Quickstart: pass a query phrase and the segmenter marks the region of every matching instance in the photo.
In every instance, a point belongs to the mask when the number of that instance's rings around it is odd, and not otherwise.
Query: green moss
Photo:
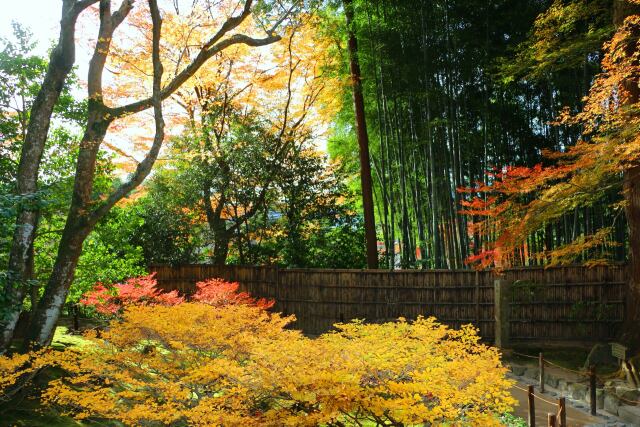
[[[68,328],[64,326],[58,326],[55,331],[51,346],[55,349],[61,350],[66,348],[75,346],[79,347],[83,347],[90,343],[90,342],[82,337],[82,335],[70,333]]]

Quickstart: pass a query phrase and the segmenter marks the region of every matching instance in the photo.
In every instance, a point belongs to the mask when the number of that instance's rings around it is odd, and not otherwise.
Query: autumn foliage
[[[173,305],[183,302],[184,298],[180,297],[177,291],[165,292],[158,289],[154,274],[146,276],[131,278],[122,283],[113,285],[109,287],[99,283],[90,291],[84,294],[80,302],[82,305],[93,307],[99,313],[105,315],[114,315],[120,313],[125,306],[134,305],[156,304]]]
[[[95,419],[117,420],[127,425],[263,426],[430,425],[500,425],[499,415],[509,410],[514,402],[508,391],[512,381],[506,379],[497,349],[480,344],[475,330],[470,324],[457,331],[439,324],[433,318],[377,324],[365,324],[359,321],[336,325],[336,330],[315,339],[307,338],[298,331],[285,328],[294,318],[271,313],[250,304],[230,304],[216,307],[198,302],[184,302],[176,305],[132,305],[125,308],[120,319],[114,319],[100,338],[90,333],[86,335],[87,346],[33,356],[33,364],[61,367],[67,374],[50,382],[43,394],[44,402],[62,409],[80,420]],[[25,355],[0,359],[0,373],[9,373],[25,363]]]
[[[94,289],[84,295],[80,303],[86,306],[93,307],[98,313],[108,316],[120,315],[126,307],[137,305],[161,305],[170,306],[185,303],[185,297],[180,296],[176,290],[166,292],[158,288],[154,273],[146,276],[131,278],[123,283],[108,287],[102,284],[97,284]],[[196,292],[188,299],[218,307],[231,304],[240,304],[251,305],[266,309],[270,308],[274,305],[275,301],[262,298],[258,299],[251,297],[247,292],[239,292],[240,283],[234,282],[228,282],[222,279],[214,278],[196,283]]]
[[[560,152],[544,152],[548,166],[540,164],[533,167],[505,167],[489,174],[489,184],[478,183],[477,187],[458,190],[473,196],[463,204],[463,212],[475,218],[470,231],[488,236],[495,243],[490,247],[485,247],[469,260],[483,266],[507,267],[514,264],[515,259],[541,257],[546,264],[570,262],[595,247],[612,248],[611,227],[604,226],[588,235],[578,236],[573,242],[554,250],[539,254],[528,253],[527,238],[533,233],[558,220],[566,213],[581,207],[589,206],[601,199],[610,188],[620,187],[622,173],[640,161],[640,116],[639,112],[637,78],[640,74],[640,16],[634,15],[627,18],[610,41],[605,44],[602,62],[603,73],[596,76],[582,110],[576,115],[565,109],[557,119],[557,125],[580,126],[583,131],[582,140]],[[611,205],[614,210],[622,211],[626,203],[617,201]],[[591,262],[606,262],[603,258]]]
[[[242,304],[255,306],[264,309],[270,309],[275,303],[275,301],[262,298],[257,299],[252,297],[246,292],[238,292],[240,284],[236,282],[228,282],[221,279],[210,279],[196,283],[197,292],[193,295],[192,300],[195,301],[218,307],[228,305]]]

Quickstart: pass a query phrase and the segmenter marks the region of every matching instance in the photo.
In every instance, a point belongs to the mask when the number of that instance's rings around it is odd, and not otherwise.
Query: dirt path
[[[602,418],[592,416],[587,412],[574,408],[567,404],[567,422],[569,427],[579,427],[591,425],[595,425],[603,423]],[[535,399],[536,421],[536,426],[547,427],[547,414],[550,413],[556,414],[557,410],[557,406],[545,402],[537,398]],[[512,396],[520,403],[515,409],[514,414],[526,420],[528,417],[528,400],[526,392],[515,387],[511,389]],[[557,399],[544,394],[543,399],[554,402]],[[527,384],[518,381],[517,386],[521,388],[527,388]]]

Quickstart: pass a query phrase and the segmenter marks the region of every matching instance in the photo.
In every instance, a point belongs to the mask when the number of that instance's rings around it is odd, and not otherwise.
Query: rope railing
[[[566,371],[574,373],[578,375],[583,376],[588,378],[590,376],[589,372],[581,371],[568,368],[565,367],[552,362],[546,359],[543,359],[543,363],[546,365],[552,366]],[[609,374],[596,374],[596,376],[599,380],[603,381],[614,378],[619,377],[621,373],[621,370],[618,370]],[[511,353],[519,356],[538,360],[540,356],[534,356],[521,353],[515,351]]]
[[[556,421],[559,422],[558,427],[567,427],[567,422],[566,420],[567,416],[565,398],[561,397],[555,402],[535,394],[533,385],[529,385],[527,389],[514,384],[513,387],[527,393],[528,411],[528,426],[532,427],[535,426],[536,413],[535,404],[535,400],[537,399],[552,406],[557,406],[556,414],[547,412],[548,425],[551,426],[556,427]]]
[[[550,366],[553,366],[560,369],[577,374],[581,376],[587,377],[591,376],[587,373],[583,371],[574,370],[569,368],[564,367],[544,359],[544,363]]]
[[[604,375],[601,375],[597,374],[596,377],[603,382],[609,379],[620,377],[622,373],[623,373],[621,369],[618,369],[618,370],[612,373]]]
[[[528,358],[536,359],[537,361],[538,357],[539,356],[526,355],[528,354],[521,353],[514,351],[512,351],[511,354],[512,354]]]
[[[640,405],[640,400],[633,400],[625,398],[621,396],[614,392],[610,391],[608,392],[613,395],[618,399],[629,404],[629,405],[636,406]]]
[[[571,369],[546,360],[541,353],[537,356],[513,351],[512,354],[521,357],[538,360],[538,376],[539,382],[538,386],[541,393],[545,392],[545,366],[552,366],[559,369],[588,379],[588,385],[589,393],[588,398],[590,405],[590,411],[592,415],[597,415],[597,385],[599,380],[602,383],[609,379],[619,377],[622,372],[620,369],[612,373],[601,375],[597,375],[595,365],[590,366],[588,371]],[[531,413],[536,398],[549,404],[555,404],[533,393],[533,386],[529,386],[529,390],[517,386],[513,386],[528,393],[529,397],[529,409]],[[625,404],[636,406],[640,406],[640,400],[635,400],[624,397],[613,391],[608,390],[607,393],[611,394],[621,402]],[[557,415],[549,414],[549,421],[552,417],[559,419],[562,426],[562,421],[566,416],[561,408],[564,404],[564,398],[561,398],[563,401],[562,406],[558,402],[559,407]],[[508,367],[513,370],[511,366]]]
[[[537,394],[533,394],[534,398],[538,399],[542,401],[552,405],[556,405],[558,403],[556,402],[550,401],[541,397]],[[514,385],[514,388],[516,388],[523,391],[528,393],[528,390],[524,388]]]

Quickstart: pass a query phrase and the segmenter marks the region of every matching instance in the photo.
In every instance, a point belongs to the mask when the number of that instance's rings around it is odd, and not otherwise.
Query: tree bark
[[[640,166],[636,166],[624,172],[624,193],[627,204],[626,207],[626,214],[629,230],[629,248],[630,270],[627,294],[625,316],[625,322],[623,326],[623,340],[634,352],[640,350]]]
[[[343,0],[348,31],[348,45],[350,57],[350,67],[352,80],[354,108],[356,119],[356,127],[359,147],[360,169],[366,245],[367,263],[368,268],[373,269],[378,268],[377,236],[376,237],[374,211],[368,134],[366,124],[365,111],[361,80],[361,75],[358,57],[357,40],[354,27],[354,13],[353,0]]]
[[[624,171],[623,182],[623,192],[626,203],[625,210],[629,233],[629,252],[630,272],[626,299],[625,318],[621,339],[629,346],[632,352],[640,351],[640,165],[634,165]],[[614,0],[614,25],[619,28],[628,16],[640,14],[640,5],[634,4],[627,0]],[[640,82],[637,76],[631,76],[622,82],[621,92],[625,95],[624,99],[626,104],[637,104],[640,100]],[[624,53],[629,56],[636,55],[635,48],[637,38],[640,34],[634,34],[634,41],[629,44],[629,48]]]
[[[42,84],[32,106],[26,136],[22,147],[17,177],[17,194],[26,197],[36,196],[39,170],[54,107],[58,100],[65,82],[75,62],[75,24],[80,13],[99,0],[63,0],[60,32],[57,44],[51,53],[48,67]],[[10,344],[27,289],[26,278],[28,271],[29,249],[33,244],[37,223],[37,208],[33,206],[19,207],[8,264],[8,279],[3,289],[5,308],[3,318],[0,322],[2,330],[0,337],[0,353],[4,352]]]
[[[212,262],[216,265],[225,265],[228,254],[229,246],[231,238],[231,232],[227,230],[226,222],[222,217],[222,212],[226,203],[226,199],[225,194],[220,194],[220,198],[215,209],[212,206],[212,197],[209,184],[205,184],[203,190],[203,196],[202,200],[205,210],[208,225],[214,241],[214,248]]]

